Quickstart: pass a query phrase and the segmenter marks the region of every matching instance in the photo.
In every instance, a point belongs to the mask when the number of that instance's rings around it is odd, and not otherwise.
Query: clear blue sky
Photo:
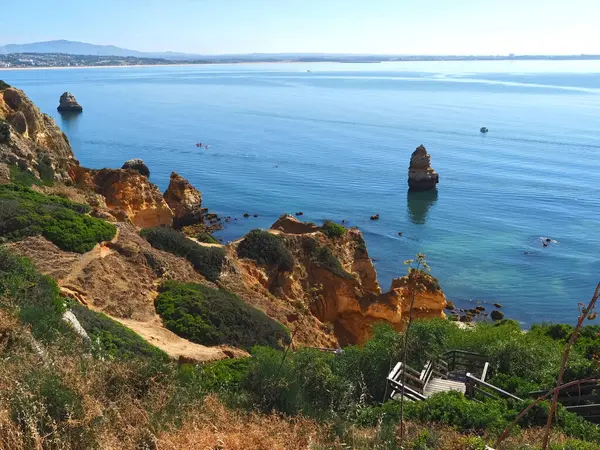
[[[167,0],[1,0],[0,44],[21,43],[60,39],[76,40],[98,44],[110,44],[142,51],[180,51],[197,53],[312,52],[423,54],[499,54],[514,53],[557,54],[600,53],[600,0]]]

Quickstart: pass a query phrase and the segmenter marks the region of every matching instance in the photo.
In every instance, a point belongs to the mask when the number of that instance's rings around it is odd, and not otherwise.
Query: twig
[[[579,316],[577,324],[569,339],[564,351],[560,369],[556,385],[559,386],[562,384],[564,374],[571,349],[578,336],[583,323],[594,307],[600,293],[600,282],[596,288],[595,292],[587,307],[583,310]],[[542,450],[546,450],[548,446],[548,442],[553,416],[556,412],[559,392],[559,390],[555,390],[551,405],[550,405],[542,443]]]
[[[566,383],[549,391],[545,394],[536,399],[535,401],[522,410],[520,414],[506,427],[502,433],[498,438],[494,446],[498,448],[501,443],[509,434],[512,429],[524,415],[536,405],[554,393],[566,388],[576,385],[586,384],[591,383],[599,383],[600,379],[589,378],[574,381]]]

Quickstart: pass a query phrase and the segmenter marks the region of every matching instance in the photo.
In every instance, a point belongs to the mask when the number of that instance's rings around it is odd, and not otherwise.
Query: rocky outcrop
[[[427,318],[446,318],[444,311],[448,304],[447,300],[437,281],[434,277],[427,273],[420,271],[414,276],[412,285],[408,275],[400,278],[393,279],[390,288],[390,292],[396,292],[398,296],[403,299],[402,304],[403,313],[406,317],[410,309],[411,295],[410,286],[414,285],[415,297],[415,301],[413,309],[413,317],[422,319]]]
[[[373,324],[384,321],[401,331],[405,326],[410,306],[408,291],[403,288],[400,281],[388,292],[382,294],[375,269],[370,258],[361,231],[352,228],[342,236],[330,238],[321,233],[304,231],[295,219],[284,216],[272,228],[272,232],[284,239],[287,248],[292,252],[295,262],[292,272],[279,272],[276,267],[260,266],[249,260],[238,261],[234,273],[225,274],[220,278],[226,287],[235,291],[236,287],[232,280],[241,275],[254,291],[264,289],[264,295],[271,295],[291,305],[303,304],[319,322],[333,326],[335,338],[342,344],[366,342],[371,333]],[[418,292],[415,300],[414,317],[442,317],[446,302],[443,292]],[[237,243],[233,243],[230,249],[235,250]],[[235,258],[233,250],[230,255]]]
[[[420,145],[413,153],[411,157],[408,173],[408,180],[409,190],[414,191],[425,191],[434,189],[439,181],[439,176],[430,165],[430,156],[423,145]]]
[[[90,189],[103,196],[110,214],[118,218],[119,212],[123,213],[136,227],[147,228],[163,225],[171,225],[173,218],[173,213],[165,201],[159,189],[145,177],[135,170],[111,169],[92,170],[77,166],[72,168],[71,175],[76,184],[85,189]]]
[[[303,222],[290,215],[285,214],[281,216],[271,227],[272,230],[278,230],[284,233],[293,234],[302,234],[313,233],[319,231],[320,227],[312,223],[308,222]]]
[[[170,183],[164,194],[164,199],[174,213],[173,227],[177,228],[181,228],[185,226],[201,223],[205,212],[202,208],[202,198],[201,193],[188,182],[185,178],[172,171],[170,178]]]
[[[142,175],[148,178],[150,175],[150,170],[142,159],[130,159],[123,164],[122,169],[132,169],[138,171]]]
[[[82,106],[80,105],[72,94],[68,92],[64,92],[61,96],[59,101],[59,105],[57,109],[60,113],[69,112],[82,112],[83,110]]]
[[[58,128],[51,117],[42,113],[27,97],[23,91],[10,87],[5,84],[0,84],[0,163],[17,166],[41,178],[40,171],[44,170],[44,176],[50,176],[56,181],[70,184],[69,168],[80,163],[75,159],[66,135]]]

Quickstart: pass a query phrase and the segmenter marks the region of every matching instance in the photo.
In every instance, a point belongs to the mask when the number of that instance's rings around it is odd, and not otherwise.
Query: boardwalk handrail
[[[502,397],[510,398],[517,401],[522,401],[522,399],[512,394],[482,380],[474,376],[470,373],[466,374],[467,395],[470,397],[474,397],[475,391],[479,392],[487,396],[494,396],[491,394],[478,387],[479,386],[484,387],[492,391],[496,394]]]
[[[394,388],[391,393],[391,397],[394,397],[398,391],[404,391],[404,395],[409,399],[418,401],[426,399],[423,393],[424,384],[421,379],[413,375],[412,373],[417,373],[420,377],[420,374],[408,366],[403,366],[402,362],[398,362],[388,376],[387,380]],[[402,383],[403,374],[406,379],[406,384]],[[412,387],[407,384],[411,381],[413,385]]]

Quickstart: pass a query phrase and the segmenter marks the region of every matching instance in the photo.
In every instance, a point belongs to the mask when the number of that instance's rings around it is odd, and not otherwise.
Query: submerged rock
[[[59,102],[59,105],[57,109],[60,112],[82,112],[83,110],[82,106],[80,105],[72,94],[68,92],[66,92],[61,95]]]
[[[150,172],[148,167],[142,159],[130,159],[123,164],[122,169],[132,169],[138,171],[142,175],[146,177],[150,177]]]
[[[410,191],[425,191],[434,189],[439,181],[439,176],[430,165],[430,156],[423,145],[421,145],[412,153],[408,174],[408,183]]]

